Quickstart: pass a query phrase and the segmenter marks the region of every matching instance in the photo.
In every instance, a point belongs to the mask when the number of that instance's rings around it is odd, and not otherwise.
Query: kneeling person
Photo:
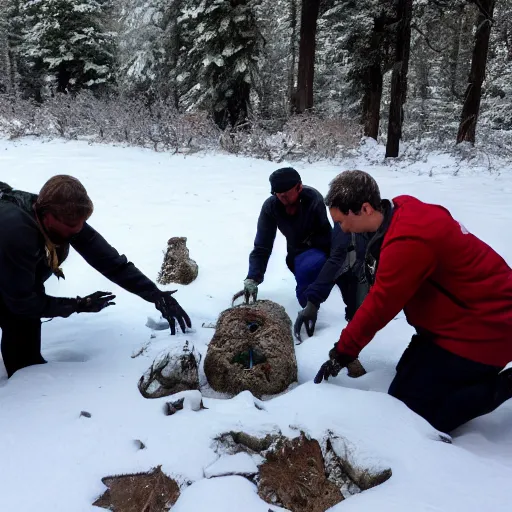
[[[175,321],[185,333],[186,325],[191,326],[189,317],[170,293],[162,291],[130,262],[107,243],[105,239],[86,222],[93,213],[93,204],[82,184],[72,176],[60,175],[52,178],[44,185],[38,195],[13,189],[0,181],[0,327],[2,331],[1,350],[4,364],[9,378],[21,368],[46,362],[41,354],[41,318],[68,317],[73,313],[98,312],[113,304],[114,295],[108,292],[96,292],[86,297],[66,298],[48,296],[45,292],[44,283],[52,274],[63,277],[60,267],[67,257],[70,247],[74,248],[87,262],[112,282],[154,304],[170,324],[171,334],[175,334]]]
[[[361,273],[356,270],[362,266],[355,263],[357,259],[361,262],[365,252],[366,240],[363,235],[356,235],[354,247],[350,247],[353,241],[350,235],[345,235],[337,227],[334,231],[328,219],[323,197],[316,189],[304,185],[298,172],[291,168],[282,168],[272,173],[269,179],[271,186],[271,196],[264,202],[259,216],[253,250],[249,257],[249,271],[244,284],[244,292],[247,303],[251,297],[256,300],[258,292],[258,285],[263,282],[269,259],[272,252],[277,229],[285,236],[287,243],[287,253],[286,262],[296,281],[296,295],[300,305],[305,309],[300,312],[296,324],[295,332],[300,338],[300,327],[306,322],[309,335],[313,334],[318,309],[321,303],[326,300],[335,284],[340,286],[344,300],[347,306],[347,318],[351,317],[355,311],[357,301],[356,296]],[[348,251],[355,257],[351,265],[345,265]]]
[[[397,373],[389,388],[389,393],[403,402],[439,430],[449,432],[472,419],[490,412],[512,397],[512,369],[507,366],[512,360],[512,271],[503,258],[484,242],[469,232],[441,206],[425,203],[411,196],[403,195],[390,200],[381,200],[378,185],[370,175],[361,171],[345,171],[332,180],[326,199],[333,221],[338,223],[343,231],[350,233],[375,232],[367,248],[366,271],[371,288],[364,302],[346,327],[316,377],[315,382],[337,375],[342,368],[355,359],[376,334],[403,309],[409,324],[417,330],[396,368]]]

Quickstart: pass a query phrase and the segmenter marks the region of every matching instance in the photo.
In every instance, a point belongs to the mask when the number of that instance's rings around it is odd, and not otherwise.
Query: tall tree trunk
[[[230,109],[231,122],[234,127],[237,124],[242,124],[246,122],[248,117],[249,111],[250,101],[251,85],[245,81],[242,81],[238,86],[235,95],[234,102],[228,101],[228,109]]]
[[[495,0],[480,0],[479,5],[479,13],[476,20],[475,42],[473,50],[472,60],[468,86],[466,90],[462,112],[457,138],[457,143],[465,141],[475,144],[476,126],[479,113],[481,99],[482,87],[485,76],[489,43],[493,13],[495,4]]]
[[[317,21],[319,10],[320,0],[303,0],[302,5],[301,20],[298,70],[297,89],[295,97],[295,109],[297,113],[303,113],[304,111],[313,107],[313,90],[316,42],[316,35]]]
[[[297,16],[297,7],[296,0],[290,0],[290,26],[291,30],[290,39],[290,44],[291,60],[288,77],[288,95],[290,110],[293,110],[295,106],[295,78],[296,58]]]
[[[413,0],[399,0],[397,12],[399,23],[397,30],[395,46],[395,64],[392,72],[391,83],[390,105],[386,151],[386,157],[397,157],[399,153],[399,144],[402,136],[403,108],[406,100],[407,86],[407,79],[410,51],[412,8]]]
[[[386,27],[389,22],[386,14],[383,12],[373,20],[374,24],[370,41],[370,47],[368,52],[369,58],[365,60],[365,68],[359,73],[358,82],[363,86],[362,113],[361,122],[363,126],[365,136],[373,138],[377,140],[379,131],[380,117],[380,110],[383,88],[383,74],[387,65],[383,60],[383,56],[387,49],[387,40],[384,36]]]
[[[64,93],[68,93],[69,82],[71,78],[71,74],[69,66],[68,61],[65,61],[58,65],[56,72],[57,92]]]
[[[383,86],[383,80],[380,62],[378,62],[366,69],[364,75],[364,94],[362,104],[362,121],[364,129],[364,136],[373,138],[377,141],[380,121],[380,109]]]

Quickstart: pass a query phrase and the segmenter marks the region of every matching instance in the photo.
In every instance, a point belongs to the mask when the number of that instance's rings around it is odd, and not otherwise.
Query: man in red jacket
[[[502,257],[453,218],[445,208],[423,202],[411,196],[398,196],[391,201],[381,200],[378,185],[370,175],[361,171],[346,171],[337,176],[331,183],[325,202],[334,221],[346,232],[370,232],[374,234],[368,245],[366,259],[366,272],[371,288],[369,294],[341,335],[315,379],[316,384],[338,374],[341,369],[354,360],[375,335],[403,309],[408,322],[417,331],[398,363],[396,375],[389,389],[390,394],[399,399],[441,431],[449,432],[473,418],[491,412],[512,396],[512,367],[504,369],[512,359],[512,271]]]

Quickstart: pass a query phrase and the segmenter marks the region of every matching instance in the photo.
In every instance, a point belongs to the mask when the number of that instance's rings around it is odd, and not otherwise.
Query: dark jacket
[[[293,273],[293,263],[296,256],[309,249],[316,248],[324,251],[327,256],[330,252],[332,227],[327,217],[326,209],[322,195],[315,189],[304,185],[300,197],[300,206],[296,215],[288,215],[284,206],[275,195],[270,197],[263,204],[258,221],[254,247],[249,257],[249,271],[247,277],[259,283],[263,282],[264,276],[273,247],[277,229],[284,235],[287,241],[287,265]]]
[[[400,196],[392,200],[394,205],[387,229],[379,229],[377,242],[370,242],[369,249],[376,263],[375,281],[368,295],[352,320],[342,332],[336,348],[341,352],[356,357],[375,335],[403,309],[408,323],[420,333],[427,333],[434,343],[457,355],[484,364],[502,367],[512,360],[512,270],[504,259],[485,243],[467,230],[444,207],[423,202],[411,196]]]
[[[19,191],[11,195],[7,191],[0,199],[0,298],[12,313],[38,318],[66,317],[75,311],[75,300],[48,296],[45,292],[44,283],[52,273],[47,261],[45,242],[31,205],[37,196]],[[86,223],[81,231],[71,239],[70,245],[93,267],[114,283],[149,301],[152,293],[158,290],[155,284],[137,269],[124,255],[120,255],[102,236]],[[70,247],[66,244],[60,247],[57,253],[61,264],[66,258]]]
[[[356,278],[364,279],[364,266],[365,256],[369,238],[366,234],[356,234],[344,233],[341,229],[338,223],[335,223],[332,233],[331,253],[316,280],[307,288],[306,293],[307,300],[311,302],[317,307],[327,299],[337,279],[343,274],[350,270]],[[352,264],[348,255],[352,253],[354,257]]]

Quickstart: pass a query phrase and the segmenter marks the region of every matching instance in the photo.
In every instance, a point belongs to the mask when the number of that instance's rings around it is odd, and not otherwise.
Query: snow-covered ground
[[[165,399],[145,400],[136,387],[140,377],[161,350],[188,340],[204,355],[213,330],[200,326],[214,321],[243,284],[260,206],[269,193],[268,175],[278,167],[274,163],[223,155],[175,156],[138,149],[88,145],[84,142],[0,141],[0,179],[18,188],[37,192],[46,179],[55,174],[73,174],[83,181],[96,206],[90,223],[153,280],[157,277],[167,240],[172,236],[187,236],[191,256],[199,265],[199,278],[189,286],[178,286],[177,298],[193,319],[193,331],[172,338],[167,331],[159,331],[154,339],[145,324],[148,316],[159,318],[153,306],[111,284],[73,252],[64,266],[66,281],[48,280],[47,293],[63,296],[84,295],[100,289],[117,293],[117,305],[95,315],[75,315],[43,324],[43,354],[50,364],[22,370],[7,382],[3,367],[0,371],[0,512],[93,512],[92,502],[105,490],[100,478],[108,475],[144,471],[161,464],[163,471],[183,482],[192,482],[173,509],[182,512],[268,512],[269,506],[258,497],[254,485],[236,475],[205,480],[204,470],[218,458],[211,445],[214,436],[233,429],[264,433],[278,428],[294,437],[300,428],[320,439],[328,429],[345,438],[352,448],[354,459],[366,466],[392,467],[393,476],[382,485],[352,497],[330,510],[334,511],[504,511],[510,509],[512,472],[512,401],[490,415],[474,420],[454,433],[452,445],[440,442],[434,428],[386,393],[397,361],[413,332],[400,313],[362,353],[361,360],[368,372],[363,378],[351,379],[344,375],[317,386],[311,381],[344,326],[343,303],[336,289],[321,310],[315,335],[296,348],[299,367],[299,385],[288,393],[266,402],[264,410],[256,409],[248,392],[229,400],[205,398],[206,411],[183,410],[171,417],[163,414]],[[341,170],[358,167],[371,172],[378,180],[384,198],[406,193],[445,205],[467,227],[512,262],[510,234],[512,175],[504,166],[499,173],[454,172],[454,158],[441,154],[417,163],[383,164],[382,148],[373,147],[365,155],[339,164],[295,165],[306,183],[325,193],[329,181]],[[285,241],[279,234],[259,297],[280,302],[294,321],[299,308],[294,295],[294,278],[285,266]],[[131,355],[148,341],[152,341],[146,354],[132,359]],[[134,440],[142,440],[147,449],[139,450]],[[80,417],[80,411],[89,411],[91,418]]]

